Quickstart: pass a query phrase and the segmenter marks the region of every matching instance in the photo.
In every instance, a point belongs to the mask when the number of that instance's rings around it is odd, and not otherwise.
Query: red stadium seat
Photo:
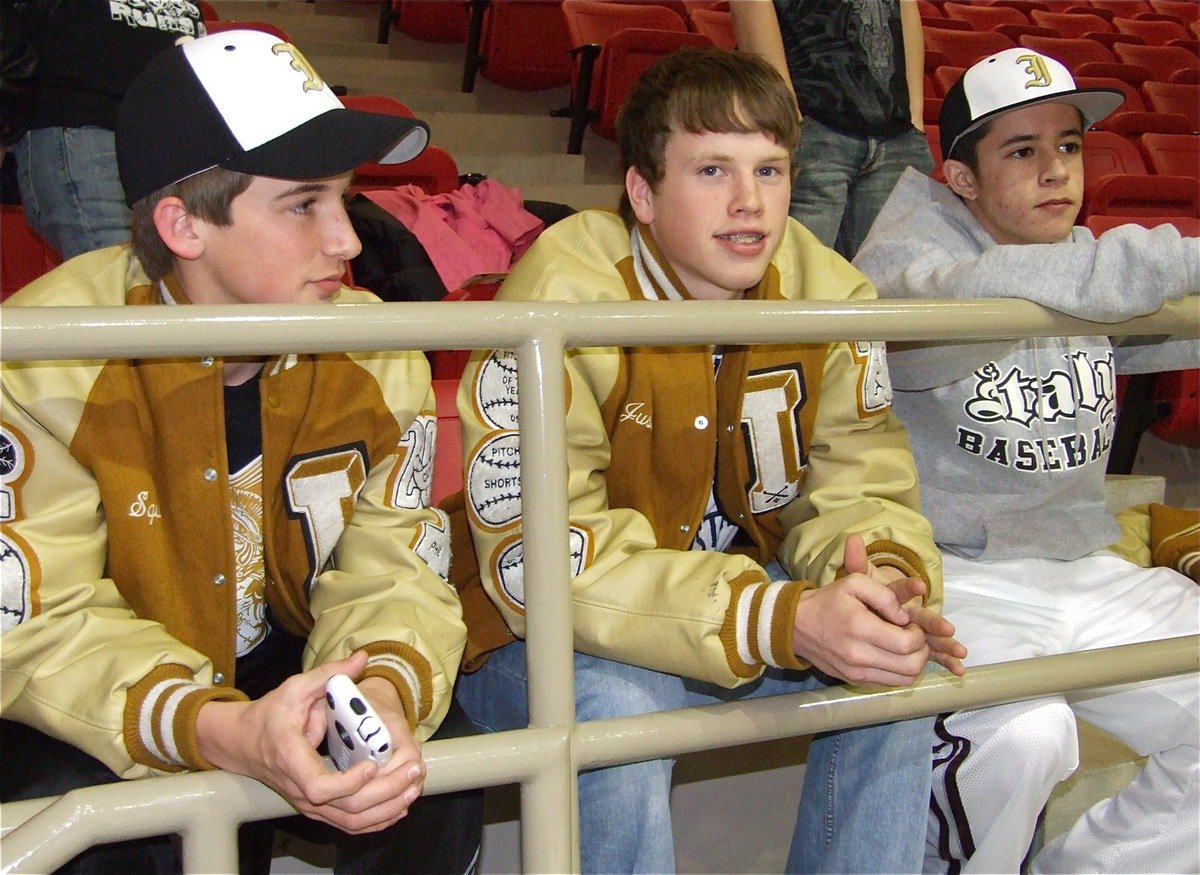
[[[1115,17],[1132,18],[1141,13],[1153,11],[1149,4],[1146,0],[1092,0],[1088,5],[1093,8],[1105,8]]]
[[[1081,65],[1088,62],[1111,62],[1115,60],[1113,53],[1101,43],[1090,39],[1074,38],[1053,38],[1028,35],[1022,37],[1020,41],[1022,45],[1061,61],[1073,72]]]
[[[1150,81],[1143,85],[1143,91],[1152,110],[1164,113],[1177,113],[1188,118],[1194,131],[1200,132],[1200,85]]]
[[[1031,22],[1022,12],[1014,8],[1005,6],[986,6],[974,3],[954,2],[945,2],[942,7],[945,16],[967,22],[976,30],[993,30],[1000,25],[1007,24],[1027,25]]]
[[[935,51],[926,46],[924,57],[924,73],[931,74],[940,67],[951,65],[950,59],[941,52]]]
[[[950,91],[950,89],[966,71],[966,67],[958,66],[944,66],[937,68],[934,73],[934,78],[943,96]]]
[[[940,30],[945,29],[957,31],[970,31],[974,29],[972,25],[964,20],[953,18],[944,17],[927,20],[922,22],[923,30],[934,29]]]
[[[1005,6],[1018,10],[1032,21],[1031,15],[1032,11],[1040,9],[1045,10],[1051,9],[1059,0],[990,0],[988,5]]]
[[[1084,206],[1080,215],[1086,218],[1097,215],[1133,216],[1200,215],[1200,194],[1194,178],[1154,175],[1131,175],[1117,174],[1103,177],[1093,184],[1085,179]]]
[[[1179,39],[1189,39],[1191,35],[1184,25],[1176,21],[1133,19],[1118,18],[1114,20],[1114,28],[1119,32],[1140,37],[1147,45],[1165,46],[1169,41]]]
[[[393,97],[381,95],[369,94],[357,95],[345,95],[340,98],[341,102],[348,108],[369,112],[415,118],[413,111],[401,101]]]
[[[472,93],[477,71],[489,80],[505,87],[524,91],[539,90],[561,86],[570,82],[573,70],[566,27],[558,4],[537,0],[471,0],[471,18],[462,88],[463,92]]]
[[[1135,140],[1144,133],[1192,134],[1192,124],[1185,116],[1172,113],[1163,113],[1148,111],[1117,111],[1095,127],[1099,129],[1110,131],[1128,139]]]
[[[1055,11],[1046,11],[1036,10],[1031,13],[1033,22],[1044,27],[1052,28],[1057,31],[1060,37],[1069,38],[1080,38],[1091,33],[1111,31],[1113,27],[1106,19],[1096,14]]]
[[[1073,4],[1065,4],[1060,7],[1056,5],[1052,11],[1059,11],[1071,14],[1087,14],[1100,16],[1111,25],[1116,14],[1103,3],[1095,3],[1088,0],[1084,0],[1084,2],[1077,2]]]
[[[1021,37],[1025,35],[1033,35],[1051,37],[1059,36],[1058,32],[1050,28],[1030,24],[1026,25],[1012,24],[1001,24],[994,29],[1019,45]]]
[[[1142,46],[1131,44],[1118,44],[1112,48],[1117,60],[1123,63],[1140,65],[1150,69],[1154,81],[1168,82],[1172,73],[1182,69],[1193,69],[1200,66],[1200,58],[1183,48],[1172,46]]]
[[[1131,84],[1140,89],[1143,83],[1153,78],[1153,73],[1149,68],[1140,65],[1111,62],[1097,62],[1091,61],[1077,66],[1072,69],[1073,75],[1109,77],[1116,78]]]
[[[399,13],[395,20],[396,25],[400,31],[413,38],[428,42],[452,44],[466,42],[469,22],[469,14],[465,3],[442,0],[400,0]]]
[[[0,205],[0,301],[39,277],[62,262],[62,257],[27,225],[21,205]]]
[[[602,2],[595,0],[561,0],[573,56],[579,59],[573,80],[571,105],[554,113],[572,119],[567,153],[580,154],[585,129],[590,121],[596,133],[610,139],[615,137],[615,118],[621,102],[634,82],[655,60],[684,46],[712,46],[709,37],[687,31],[683,18],[669,8],[653,4]]]
[[[1083,38],[1095,41],[1112,51],[1116,45],[1122,43],[1126,44],[1145,45],[1145,41],[1141,37],[1113,31],[1115,32],[1100,32],[1085,34]]]
[[[1006,49],[1016,47],[1014,43],[1002,34],[989,31],[982,32],[949,30],[937,28],[924,28],[924,39],[926,48],[943,54],[949,58],[951,65],[967,68],[982,58]]]
[[[690,10],[690,17],[691,29],[695,32],[708,37],[717,47],[733,51],[737,46],[732,16],[731,12],[714,9],[698,8]]]
[[[1139,138],[1139,145],[1154,173],[1161,175],[1200,178],[1200,135],[1187,134],[1146,133]]]
[[[940,112],[943,101],[942,97],[925,96],[923,103],[923,122],[926,124],[939,124],[940,120]]]
[[[1174,82],[1148,82],[1140,87],[1154,112],[1163,113],[1177,113],[1184,116],[1191,122],[1193,131],[1200,131],[1200,86]]]
[[[929,0],[917,0],[920,18],[923,20],[931,18],[939,18],[944,17],[939,7]]]
[[[1122,174],[1145,175],[1148,171],[1140,153],[1134,144],[1125,138],[1107,131],[1093,130],[1084,133],[1084,163],[1086,178],[1090,181],[1095,181],[1108,174]]]
[[[1193,448],[1200,447],[1200,369],[1182,370],[1157,373],[1151,396],[1160,414],[1149,427],[1150,433],[1169,443]]]
[[[445,498],[461,490],[463,485],[462,430],[456,404],[458,379],[440,379],[435,377],[431,382],[435,397],[438,429],[433,471],[431,503],[436,506]]]
[[[1200,4],[1192,0],[1148,0],[1150,6],[1156,13],[1168,15],[1185,24],[1192,22],[1200,21]]]

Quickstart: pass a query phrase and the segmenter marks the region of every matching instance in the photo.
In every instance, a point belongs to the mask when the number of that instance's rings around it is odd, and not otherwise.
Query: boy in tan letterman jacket
[[[36,798],[83,786],[177,771],[219,768],[255,777],[331,831],[338,871],[466,871],[478,847],[481,810],[478,793],[420,801],[425,772],[420,746],[446,719],[466,634],[459,604],[448,582],[448,520],[428,505],[436,427],[428,366],[420,352],[221,358],[215,356],[5,364],[3,371],[4,526],[2,671],[3,799]],[[378,299],[341,285],[346,263],[360,248],[342,203],[354,167],[366,160],[406,161],[420,153],[429,137],[424,122],[346,110],[295,47],[263,32],[233,31],[183,43],[159,55],[129,88],[117,129],[118,165],[133,218],[133,242],[75,258],[18,293],[7,306],[173,306],[250,303],[366,303]],[[317,750],[325,735],[324,683],[338,671],[355,677],[392,737],[391,760],[329,771]],[[67,871],[170,871],[178,868],[169,838],[104,846],[77,856]],[[244,830],[242,869],[264,871],[270,866],[270,827]]]
[[[578,720],[595,719],[824,686],[840,679],[894,685],[910,684],[932,659],[960,672],[961,647],[935,610],[941,571],[928,524],[919,513],[915,469],[904,431],[890,411],[890,388],[881,344],[844,342],[720,347],[586,348],[567,352],[567,451]],[[589,210],[549,228],[515,267],[500,292],[500,299],[564,302],[622,301],[691,306],[694,299],[865,300],[875,295],[868,281],[786,215],[798,116],[784,82],[762,59],[714,50],[681,51],[655,65],[631,92],[617,124],[627,181],[622,214]],[[918,871],[928,790],[929,720],[835,733],[812,744],[789,871]],[[475,355],[459,389],[466,465],[465,507],[484,589],[515,639],[525,634],[515,357],[500,349]],[[581,860],[585,872],[671,871],[675,867],[669,813],[671,763],[659,761],[592,771],[579,776]],[[475,722],[494,731],[525,724],[525,646],[516,640],[497,649],[461,681],[462,702]],[[469,644],[475,666],[488,642]],[[463,579],[464,603],[480,605]]]

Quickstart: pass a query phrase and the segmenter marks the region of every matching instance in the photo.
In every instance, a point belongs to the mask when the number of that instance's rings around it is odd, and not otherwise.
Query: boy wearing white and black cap
[[[1200,594],[1194,582],[1171,567],[1142,568],[1106,549],[1121,534],[1105,503],[1104,475],[1116,417],[1115,373],[1197,366],[1200,355],[1194,340],[1162,342],[1132,337],[1115,347],[1104,335],[914,346],[888,350],[897,410],[910,433],[921,482],[922,504],[945,558],[945,610],[975,665],[1192,634],[1200,629]],[[1084,130],[1120,105],[1118,92],[1078,89],[1066,67],[1054,59],[1020,47],[988,57],[967,70],[945,99],[940,120],[946,185],[910,171],[896,187],[853,263],[877,284],[881,296],[897,298],[1022,298],[1093,321],[1118,321],[1155,311],[1166,301],[1200,291],[1200,243],[1170,227],[1122,226],[1098,238],[1075,224],[1083,191]],[[1032,871],[1086,872],[1129,871],[1195,872],[1200,865],[1197,685],[1193,676],[1054,697],[950,715],[938,723],[926,869],[937,871],[1018,872],[1049,794],[1078,765],[1077,715],[1110,731],[1150,760],[1145,769],[1116,797],[1100,803],[1032,859]],[[1152,505],[1160,538],[1186,527],[1186,513]],[[1156,564],[1187,569],[1185,549],[1157,551]]]
[[[12,468],[5,476],[3,594],[3,750],[0,789],[4,801],[56,794],[81,786],[180,771],[219,768],[251,776],[274,788],[306,816],[332,826],[339,871],[468,871],[478,847],[481,812],[478,793],[418,800],[426,774],[419,743],[434,734],[461,734],[452,691],[466,634],[458,601],[448,583],[448,519],[429,503],[436,422],[428,366],[420,351],[222,359],[214,357],[4,364],[2,448]],[[153,60],[126,93],[117,128],[118,167],[134,214],[133,243],[79,256],[24,289],[9,301],[16,306],[167,306],[244,303],[368,303],[376,297],[341,285],[347,262],[360,248],[342,203],[354,167],[367,160],[408,161],[424,148],[429,132],[419,120],[345,110],[297,48],[266,33],[232,30],[176,46]],[[324,682],[338,671],[354,676],[393,737],[391,761],[328,772],[316,748],[324,734]],[[93,848],[71,865],[85,871],[167,871],[178,868],[168,839]],[[270,860],[270,830],[243,829],[243,870],[265,870]]]

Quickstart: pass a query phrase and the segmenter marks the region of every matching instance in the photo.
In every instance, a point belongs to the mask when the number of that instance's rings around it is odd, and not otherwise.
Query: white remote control
[[[391,753],[391,740],[389,732],[351,678],[343,674],[337,674],[330,678],[326,687],[327,721],[327,743],[329,755],[339,770],[344,771],[360,761],[370,759],[382,766],[388,761]]]

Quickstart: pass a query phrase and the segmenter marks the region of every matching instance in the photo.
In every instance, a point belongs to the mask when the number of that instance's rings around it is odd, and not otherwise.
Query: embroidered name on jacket
[[[1115,371],[1112,353],[1092,360],[1085,351],[1076,351],[1064,357],[1066,366],[1042,375],[1028,373],[1016,366],[1003,373],[994,361],[975,373],[976,383],[973,396],[964,401],[964,411],[971,422],[958,424],[955,443],[965,452],[1019,472],[1037,472],[1072,469],[1103,459],[1111,444],[1115,423]]]

